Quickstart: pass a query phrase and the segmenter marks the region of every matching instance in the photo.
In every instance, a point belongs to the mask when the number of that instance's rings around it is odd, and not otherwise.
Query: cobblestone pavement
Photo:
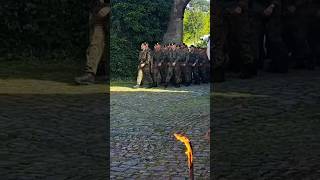
[[[136,90],[126,87],[111,87],[111,95],[110,99],[111,105],[111,175],[111,179],[183,179],[188,178],[188,169],[185,152],[185,146],[179,141],[175,140],[173,133],[180,131],[185,133],[191,140],[194,151],[194,171],[196,179],[209,179],[210,160],[209,156],[210,146],[204,136],[209,127],[210,102],[209,101],[209,85],[187,87],[162,89],[142,89]]]
[[[0,78],[0,85],[0,180],[20,180],[49,179],[56,180],[71,179],[103,180],[107,179],[107,142],[106,138],[107,134],[107,118],[109,113],[107,109],[108,99],[106,92],[106,85],[94,85],[90,87],[81,87],[72,85],[68,83],[47,80],[15,78],[17,79],[5,78]]]
[[[319,71],[292,71],[288,74],[274,74],[262,73],[259,77],[249,80],[244,80],[229,78],[227,82],[215,85],[215,93],[213,101],[213,130],[214,144],[213,155],[214,173],[215,179],[281,179],[313,180],[320,179],[320,77],[320,72]]]

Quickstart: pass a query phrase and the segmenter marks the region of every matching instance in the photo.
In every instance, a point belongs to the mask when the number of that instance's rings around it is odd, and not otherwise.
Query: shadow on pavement
[[[215,146],[212,150],[212,160],[215,179],[320,179],[320,174],[319,170],[320,164],[320,153],[318,150],[320,146],[318,139],[320,139],[320,120],[319,92],[320,86],[316,83],[319,78],[319,72],[298,72],[295,74],[291,74],[281,77],[274,75],[270,75],[262,76],[252,80],[244,81],[239,80],[217,85],[216,91],[212,99],[211,114],[213,118],[212,127],[212,142]]]
[[[109,111],[107,107],[109,103],[109,99],[108,95],[101,93],[94,93],[90,94],[58,95],[52,94],[20,94],[0,95],[0,107],[1,111],[0,116],[0,152],[1,156],[0,177],[4,179],[107,179],[108,153],[105,152],[109,149],[108,143],[109,115]]]

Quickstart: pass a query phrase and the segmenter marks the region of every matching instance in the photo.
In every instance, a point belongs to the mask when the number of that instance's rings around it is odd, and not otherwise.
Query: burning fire
[[[185,155],[186,153],[188,160],[188,165],[189,169],[192,168],[193,159],[193,155],[192,148],[190,141],[187,137],[181,134],[174,133],[175,138],[180,141],[184,143],[186,147]]]

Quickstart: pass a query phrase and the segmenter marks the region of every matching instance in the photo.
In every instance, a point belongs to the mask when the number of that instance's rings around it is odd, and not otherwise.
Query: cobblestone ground
[[[210,146],[204,136],[209,127],[210,102],[209,101],[209,85],[187,87],[162,89],[144,89],[136,90],[126,87],[111,87],[111,145],[111,179],[183,179],[188,178],[188,169],[185,152],[185,146],[179,141],[175,140],[172,134],[179,131],[185,133],[191,140],[194,151],[194,170],[196,179],[209,179],[210,160],[209,156],[210,150]]]
[[[292,71],[288,74],[284,75],[263,73],[257,78],[250,80],[242,80],[229,78],[227,82],[215,85],[215,92],[213,103],[213,121],[214,126],[213,130],[214,144],[213,154],[214,172],[215,179],[284,179],[313,180],[320,179],[320,77],[320,72],[319,71]]]
[[[60,72],[57,68],[53,74],[62,74],[66,78],[62,81],[49,79],[52,77],[52,71],[43,70],[31,77],[24,74],[11,72],[12,76],[8,77],[9,73],[0,75],[0,180],[28,180],[41,179],[56,180],[71,179],[103,180],[107,179],[107,157],[106,150],[108,149],[106,141],[108,111],[106,107],[108,103],[108,97],[106,93],[106,85],[101,84],[85,87],[76,86],[71,83],[74,75]],[[28,74],[33,71],[27,71]],[[68,71],[72,72],[69,68]]]

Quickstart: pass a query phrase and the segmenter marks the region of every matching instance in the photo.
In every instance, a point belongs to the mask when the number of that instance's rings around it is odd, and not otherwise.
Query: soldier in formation
[[[319,1],[313,0],[227,0],[223,1],[214,1],[214,14],[213,18],[215,26],[213,29],[213,82],[223,82],[225,79],[225,73],[228,69],[239,73],[239,78],[251,78],[257,75],[258,68],[260,69],[275,73],[287,73],[290,67],[299,68],[306,68],[312,70],[319,64],[319,57],[320,43],[319,45],[320,18]]]
[[[208,57],[206,54],[206,49],[195,48],[194,46],[191,46],[190,49],[184,44],[174,44],[174,43],[163,45],[157,43],[154,47],[153,52],[149,48],[145,48],[146,43],[141,44],[141,50],[139,56],[139,65],[138,70],[137,85],[134,86],[134,88],[140,88],[144,81],[148,84],[146,88],[157,87],[162,84],[165,88],[172,84],[177,88],[183,85],[188,86],[192,84],[200,84],[200,82],[207,83],[209,82],[209,73],[210,65]]]
[[[152,79],[152,75],[153,59],[148,43],[142,43],[141,46],[141,50],[139,53],[139,62],[138,69],[137,82],[134,88],[138,88],[143,84],[147,84],[147,87],[150,88],[154,86],[153,80]]]

